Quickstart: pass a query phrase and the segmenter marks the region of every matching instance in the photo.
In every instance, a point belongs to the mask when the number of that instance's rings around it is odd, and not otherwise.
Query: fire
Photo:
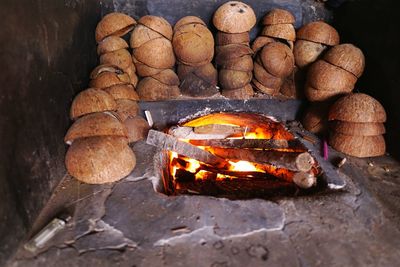
[[[243,172],[246,171],[263,171],[260,169],[256,168],[255,164],[252,163],[247,161],[239,161],[237,162],[229,161],[230,165],[231,165],[230,170],[233,171]]]

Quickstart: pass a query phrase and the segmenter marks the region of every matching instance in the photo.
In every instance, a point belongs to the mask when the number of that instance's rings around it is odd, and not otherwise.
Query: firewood
[[[225,125],[219,124],[209,124],[207,125],[196,127],[194,127],[194,132],[198,134],[225,134],[229,133],[233,134],[238,133],[242,133],[246,130],[238,126]]]
[[[189,142],[194,145],[199,146],[208,146],[222,148],[249,148],[270,149],[285,149],[289,147],[288,141],[283,139],[282,140],[268,139],[207,139],[202,140],[190,140]]]
[[[169,130],[169,134],[177,138],[184,139],[196,140],[199,139],[223,139],[228,137],[232,135],[230,132],[222,133],[211,133],[213,132],[207,133],[195,133],[193,128],[191,127],[171,127]]]
[[[305,172],[298,172],[294,174],[293,178],[293,182],[298,186],[301,188],[306,189],[311,187],[315,185],[316,183],[316,178],[313,174]]]

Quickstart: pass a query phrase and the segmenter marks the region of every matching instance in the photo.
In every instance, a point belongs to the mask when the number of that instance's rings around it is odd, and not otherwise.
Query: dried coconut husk
[[[215,80],[210,81],[209,82],[210,78],[206,79],[200,77],[196,75],[196,72],[190,72],[183,77],[181,81],[180,88],[182,95],[184,95],[194,97],[209,97],[218,94],[219,92],[216,86],[216,82],[213,81]]]
[[[214,66],[210,63],[198,67],[190,66],[182,64],[178,64],[177,71],[179,79],[183,82],[183,81],[186,77],[188,74],[192,73],[196,76],[205,81],[209,84],[215,86],[217,85],[218,81],[218,73]]]
[[[328,130],[328,114],[330,106],[333,103],[329,102],[322,102],[318,103],[312,103],[307,109],[303,117],[302,122],[303,125],[305,129],[313,133],[318,134],[323,134],[327,132]]]
[[[115,100],[120,99],[127,99],[135,101],[139,101],[139,97],[133,86],[130,84],[119,84],[121,85],[116,85],[103,89],[104,90],[112,96]]]
[[[164,18],[157,16],[148,15],[141,17],[138,21],[138,23],[143,25],[158,33],[162,35],[166,38],[171,41],[172,40],[173,32],[172,26]]]
[[[330,124],[330,129],[335,132],[347,135],[358,136],[372,136],[381,135],[386,133],[384,124],[382,123],[377,123],[371,122],[365,123],[353,122],[335,121],[331,121]]]
[[[265,87],[269,88],[268,93],[272,88],[274,92],[279,91],[280,88],[283,82],[282,78],[276,77],[274,76],[264,69],[259,63],[255,62],[254,65],[254,75],[255,79],[259,82]]]
[[[294,65],[294,57],[292,52],[289,47],[281,43],[277,42],[273,42],[264,46],[261,51],[259,56],[261,60],[263,67],[264,65],[265,70],[276,77],[282,78],[288,76],[293,71]]]
[[[279,92],[279,87],[278,89],[272,88],[265,86],[254,78],[253,77],[252,82],[254,86],[254,87],[263,93],[269,95],[277,95]]]
[[[137,92],[141,100],[146,101],[152,101],[172,99],[177,98],[180,94],[179,87],[175,86],[170,86],[166,85],[151,77],[147,77],[139,81],[137,89]]]
[[[304,98],[304,89],[303,87],[305,79],[305,73],[301,70],[295,66],[294,70],[293,71],[289,76],[284,79],[282,85],[280,89],[281,94],[292,99],[300,99]]]
[[[136,69],[134,64],[132,63],[129,67],[123,70],[124,72],[128,74],[130,81],[131,85],[132,84],[135,88],[138,82],[138,76],[136,74]]]
[[[149,41],[154,39],[163,37],[160,33],[156,32],[149,28],[143,25],[138,24],[134,29],[130,37],[130,47],[134,49],[139,47]]]
[[[386,149],[384,137],[382,135],[370,136],[356,136],[346,135],[334,132],[330,134],[329,143],[333,148],[345,154],[353,156],[362,158],[367,157],[372,157],[384,155]]]
[[[108,137],[96,137],[82,138],[75,141],[68,150],[66,155],[65,162],[66,167],[70,175],[82,182],[92,184],[103,184],[117,181],[130,174],[136,164],[136,157],[132,150],[127,144],[126,138],[116,137]]]
[[[108,36],[122,36],[132,30],[136,22],[133,18],[123,13],[114,12],[104,16],[101,20],[97,25],[95,32],[95,38],[98,43]]]
[[[336,101],[332,106],[329,113],[329,120],[335,120],[351,122],[379,122],[381,123],[386,121],[386,113],[382,105],[375,99],[368,95],[361,93],[354,93],[343,97]]]
[[[318,90],[306,83],[304,87],[304,92],[307,99],[312,102],[331,101],[333,101],[351,92],[351,90],[338,91],[322,90]]]
[[[253,97],[254,93],[253,89],[251,85],[252,84],[248,84],[241,88],[231,89],[223,89],[221,93],[224,97],[231,99],[249,99]]]
[[[219,72],[219,81],[223,89],[232,89],[241,88],[248,84],[251,81],[252,77],[252,72],[247,72],[231,70],[221,69]]]
[[[89,86],[93,88],[106,88],[115,85],[119,84],[130,83],[130,79],[127,73],[118,74],[113,72],[102,72],[94,79],[90,80]]]
[[[291,24],[276,24],[274,25],[269,25],[265,27],[264,28],[261,33],[262,36],[266,36],[276,38],[292,41],[296,41],[296,32],[294,26]]]
[[[147,136],[148,133],[150,129],[150,127],[147,121],[141,117],[137,116],[133,118],[129,118],[123,122],[127,130],[128,136],[128,142],[131,143],[136,142],[140,140],[144,140]]]
[[[220,63],[220,68],[225,69],[231,70],[246,71],[244,72],[252,71],[253,69],[253,60],[251,56],[250,55],[246,55],[241,57],[226,61],[221,64]]]
[[[98,77],[97,76],[104,72],[110,72],[118,74],[123,74],[124,72],[122,69],[114,65],[108,64],[102,64],[100,65],[99,65],[94,69],[93,70],[90,74],[90,79],[94,79]]]
[[[201,24],[188,24],[180,27],[174,34],[172,43],[174,50],[176,56],[179,61],[184,62],[189,65],[199,66],[211,61],[214,55],[214,41],[212,33],[208,29],[207,27]]]
[[[161,38],[157,38],[149,41],[139,47],[135,49],[133,54],[136,59],[141,62],[153,68],[172,68],[175,63],[175,58],[171,42],[163,37]]]
[[[67,132],[66,136],[64,138],[65,143],[70,144],[75,140],[79,138],[91,137],[96,136],[111,136],[128,137],[127,131],[123,124],[114,116],[112,114],[105,112],[100,113],[95,113],[89,114],[80,118],[76,121],[72,125]]]
[[[359,78],[362,74],[364,70],[365,66],[365,58],[363,53],[360,49],[355,46],[351,44],[341,44],[333,47],[327,51],[324,56],[324,60],[347,71],[352,73],[354,75]]]
[[[277,41],[273,38],[265,36],[258,36],[254,41],[251,47],[254,53],[255,54],[266,45],[273,42],[275,42]]]
[[[123,39],[117,36],[111,36],[107,37],[98,44],[97,50],[97,54],[100,55],[107,53],[108,53],[122,49],[126,49],[129,47],[127,42]]]
[[[351,73],[342,69],[323,60],[318,60],[310,66],[307,75],[307,82],[313,87],[318,90],[323,90],[337,92],[349,92],[353,90],[354,86],[357,81],[357,77]]]
[[[221,46],[232,44],[239,44],[248,45],[250,41],[250,39],[249,32],[237,33],[226,33],[218,31],[216,35],[216,45]]]
[[[311,63],[317,60],[318,58],[321,54],[327,47],[326,45],[305,40],[297,40],[294,45],[293,53],[294,53],[295,62],[298,67],[303,68],[307,66]]]
[[[132,55],[132,59],[136,68],[137,74],[142,77],[153,76],[159,73],[164,70],[166,69],[162,68],[153,68],[139,61],[133,56]]]
[[[172,70],[170,69],[166,69],[151,77],[153,78],[164,84],[172,86],[179,86],[180,82],[178,77],[176,73]]]
[[[312,22],[305,25],[300,28],[297,32],[297,39],[312,41],[312,42],[324,44],[329,46],[333,46],[339,44],[340,39],[337,31],[333,27],[326,23],[322,21],[315,21],[317,22]]]
[[[216,54],[215,61],[217,65],[223,64],[226,61],[231,60],[247,55],[251,55],[253,54],[253,50],[248,46],[239,44],[229,44],[231,45],[220,46],[216,46]]]
[[[121,49],[119,50],[103,54],[100,57],[100,64],[109,64],[114,65],[122,69],[126,69],[127,68],[133,64],[131,54],[125,49]]]
[[[236,1],[229,1],[219,7],[215,12],[213,16],[213,23],[216,28],[220,31],[228,33],[238,33],[249,32],[256,23],[256,16],[252,8],[248,5],[242,2]]]
[[[114,99],[111,95],[104,91],[99,89],[89,88],[79,93],[74,99],[71,106],[70,112],[70,116],[72,120],[74,120],[83,115],[97,112],[110,111],[115,110],[117,105]]]
[[[182,26],[190,24],[198,24],[206,26],[205,22],[200,18],[196,16],[186,16],[180,19],[180,20],[176,22],[175,26],[173,28],[174,33],[176,31]]]
[[[292,14],[292,13],[286,10],[282,9],[272,9],[272,10],[268,12],[266,16],[262,19],[262,25],[266,25],[283,24],[294,24],[295,22],[295,18]]]
[[[138,115],[140,109],[138,103],[137,105],[137,101],[133,101],[129,99],[118,99],[116,100],[115,100],[117,105],[116,107],[116,111],[114,112],[115,116],[117,116],[120,121],[125,121],[126,119],[134,117]]]

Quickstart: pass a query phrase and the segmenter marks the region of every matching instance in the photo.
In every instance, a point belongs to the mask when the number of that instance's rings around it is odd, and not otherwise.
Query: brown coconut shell
[[[98,44],[97,51],[98,55],[102,55],[103,54],[108,53],[122,49],[126,49],[129,47],[127,42],[123,39],[117,36],[111,36],[107,37]]]
[[[127,130],[128,136],[128,142],[131,143],[141,140],[143,140],[148,137],[147,136],[150,129],[150,127],[147,121],[143,118],[139,116],[137,116],[133,118],[129,118],[123,122]]]
[[[237,33],[226,33],[219,31],[218,31],[216,35],[216,45],[221,46],[227,45],[230,44],[249,44],[250,40],[249,32]]]
[[[114,113],[117,118],[121,121],[124,121],[129,118],[134,117],[138,115],[140,109],[138,104],[137,101],[135,101],[128,99],[119,99],[115,100],[117,105],[116,110]]]
[[[79,139],[72,143],[71,147],[68,149],[65,160],[65,164],[69,174],[82,182],[92,184],[103,184],[117,181],[130,174],[136,164],[136,158],[134,153],[130,147],[127,144],[126,138],[106,136],[108,137],[92,137]]]
[[[372,157],[384,155],[386,149],[384,137],[382,135],[370,136],[356,136],[346,135],[338,133],[330,133],[329,144],[335,149],[345,154],[353,156],[362,158],[367,157]]]
[[[111,95],[104,91],[99,89],[89,88],[79,93],[74,99],[71,106],[70,112],[70,116],[72,120],[74,120],[83,115],[98,112],[108,111],[112,111],[116,109],[117,105],[114,99]]]
[[[164,70],[166,69],[162,68],[153,68],[139,61],[133,56],[132,55],[132,59],[136,68],[137,74],[142,77],[153,76],[159,73]]]
[[[261,48],[262,48],[266,45],[273,42],[275,42],[277,41],[273,38],[265,36],[258,36],[254,41],[251,47],[255,55]]]
[[[305,25],[300,28],[297,32],[297,39],[307,40],[312,42],[321,43],[329,46],[333,46],[339,44],[340,40],[339,35],[335,28],[326,23],[322,21],[315,21],[317,22],[312,22]]]
[[[294,57],[292,52],[289,47],[279,42],[275,42],[267,44],[263,47],[260,53],[260,58],[265,69],[265,70],[276,77],[282,78],[287,76],[291,74],[293,70],[294,66]]]
[[[336,101],[332,106],[329,113],[329,120],[337,120],[351,122],[379,122],[381,123],[386,121],[386,113],[382,105],[375,99],[368,95],[361,93],[354,93],[343,97]]]
[[[248,5],[242,2],[236,1],[229,1],[219,7],[215,12],[213,16],[213,23],[216,28],[220,31],[228,33],[238,33],[249,32],[256,23],[256,16],[252,8]]]
[[[179,79],[182,81],[186,78],[186,76],[192,73],[197,77],[198,77],[206,82],[211,85],[216,86],[218,82],[218,73],[212,63],[209,63],[202,66],[197,67],[180,64],[178,66],[177,71]]]
[[[103,113],[95,113],[89,114],[80,118],[72,124],[64,138],[65,143],[70,144],[75,140],[79,138],[91,137],[96,136],[114,136],[127,137],[128,135],[127,131],[123,124],[114,116],[109,113],[105,112]]]
[[[172,86],[179,86],[180,82],[178,77],[176,73],[171,69],[166,69],[151,77],[153,78],[164,84]]]
[[[246,55],[241,57],[226,61],[222,64],[220,66],[222,69],[235,70],[248,72],[253,70],[253,60],[251,56],[250,55]]]
[[[135,101],[139,101],[139,97],[134,88],[131,84],[119,84],[121,85],[116,85],[103,89],[112,96],[115,100],[120,99],[127,99]]]
[[[171,42],[165,38],[157,38],[149,41],[145,43],[139,47],[135,49],[133,54],[136,59],[141,62],[153,68],[172,68],[175,63],[175,58]]]
[[[304,87],[304,93],[307,99],[312,102],[331,101],[337,100],[340,97],[350,93],[352,91],[350,90],[344,90],[342,91],[338,90],[334,91],[330,90],[318,90],[306,83]]]
[[[178,86],[170,86],[160,82],[152,77],[147,77],[141,80],[140,80],[137,87],[137,91],[139,96],[142,101],[155,101],[160,100],[175,99],[180,95],[180,91]]]
[[[100,64],[109,64],[114,65],[122,69],[126,69],[127,68],[133,64],[131,55],[128,50],[124,49],[119,50],[103,54],[100,57]]]
[[[134,29],[130,37],[130,47],[134,49],[139,47],[149,41],[157,38],[161,38],[163,37],[160,33],[156,32],[149,28],[143,25],[138,24]]]
[[[327,51],[324,56],[324,60],[349,72],[350,72],[359,78],[362,74],[364,70],[365,66],[365,58],[363,53],[360,49],[355,46],[351,44],[341,44],[333,47]]]
[[[354,122],[336,121],[331,121],[330,124],[330,129],[335,132],[347,135],[360,136],[372,136],[381,135],[386,133],[385,127],[383,123],[375,123],[371,122],[365,123]]]
[[[316,60],[310,67],[307,74],[307,82],[313,87],[318,90],[323,90],[337,92],[349,92],[353,90],[354,86],[357,81],[357,77],[351,73],[343,69],[329,63],[323,60]]]
[[[177,21],[173,28],[174,33],[176,31],[182,26],[190,24],[198,24],[206,26],[205,22],[200,18],[196,16],[186,16]]]
[[[101,20],[97,25],[95,32],[95,38],[98,43],[104,39],[109,36],[122,36],[132,30],[136,22],[133,18],[125,14],[117,12],[113,12],[104,16]]]
[[[231,45],[217,46],[216,47],[216,54],[215,61],[218,65],[222,64],[226,61],[231,60],[247,55],[252,55],[253,51],[250,47],[246,45],[236,44],[229,44]]]
[[[292,13],[286,10],[282,9],[272,9],[272,10],[268,12],[268,13],[262,20],[262,25],[266,25],[283,24],[294,24],[295,22],[295,18],[292,14]]]
[[[95,88],[106,88],[115,85],[119,84],[130,83],[130,79],[127,73],[118,74],[113,72],[101,72],[96,78],[91,80],[89,84],[90,87]]]
[[[139,23],[162,35],[166,38],[171,41],[172,40],[173,32],[172,26],[170,25],[168,21],[163,18],[158,16],[147,15],[142,17],[141,17],[138,22]]]
[[[269,25],[265,27],[264,28],[261,33],[262,36],[266,36],[276,38],[292,41],[296,41],[296,32],[294,26],[291,24],[276,24],[274,25]]]
[[[253,97],[254,93],[253,89],[251,85],[252,84],[247,84],[247,85],[241,88],[231,89],[232,90],[227,89],[223,89],[221,93],[221,94],[227,98],[232,99],[249,99]]]
[[[316,134],[322,134],[328,131],[328,114],[331,103],[332,102],[322,102],[320,103],[312,103],[307,109],[303,117],[302,122],[304,128],[309,131]]]
[[[294,45],[293,53],[294,53],[295,62],[298,67],[303,68],[316,61],[321,54],[327,47],[326,45],[305,40],[297,40]]]
[[[174,34],[172,42],[175,54],[178,60],[187,64],[195,66],[204,65],[204,62],[211,62],[214,55],[214,41],[212,33],[208,29],[207,27],[201,24],[188,24],[180,27]]]
[[[254,65],[254,75],[255,79],[263,85],[263,86],[274,90],[274,92],[279,90],[283,82],[282,78],[276,77],[264,69],[259,63],[255,62]],[[269,91],[271,90],[266,90]]]
[[[180,88],[182,95],[194,97],[209,97],[220,93],[216,86],[216,82],[212,81],[214,80],[206,79],[202,78],[196,75],[195,72],[191,72],[184,76],[182,80],[179,88]]]
[[[293,71],[289,76],[284,79],[282,85],[280,89],[281,94],[289,98],[294,99],[300,99],[304,98],[304,88],[303,88],[305,77],[305,73],[301,70],[295,66],[294,70]]]
[[[275,95],[279,93],[279,88],[277,89],[272,88],[265,86],[254,78],[253,77],[252,83],[256,89],[260,91],[265,94],[270,95]]]
[[[248,83],[249,84],[252,78],[252,72],[247,72],[232,70],[221,69],[219,72],[219,79],[218,79],[223,89],[233,89],[245,87]]]
[[[138,82],[138,76],[136,74],[136,69],[134,64],[133,63],[127,68],[122,70],[124,71],[124,72],[128,74],[130,81],[131,85],[132,84],[135,88]]]
[[[90,74],[90,79],[94,79],[102,73],[107,72],[109,72],[119,74],[123,74],[124,72],[122,69],[114,65],[108,64],[100,64],[102,65],[98,65]]]

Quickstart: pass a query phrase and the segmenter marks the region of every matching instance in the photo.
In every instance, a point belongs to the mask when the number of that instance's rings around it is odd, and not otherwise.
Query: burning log
[[[316,178],[313,174],[305,172],[298,172],[294,174],[293,178],[293,182],[298,186],[301,188],[306,189],[311,187],[315,185],[316,183]]]
[[[257,163],[266,164],[272,165],[279,168],[284,168],[289,170],[296,171],[308,172],[312,168],[314,161],[311,155],[307,152],[286,152],[270,150],[255,150],[245,149],[223,148],[218,148],[214,147],[212,153],[219,157],[228,159],[243,160]]]
[[[274,139],[206,139],[202,140],[201,139],[197,140],[189,140],[190,143],[197,146],[208,146],[222,148],[249,148],[270,149],[285,149],[289,148],[289,141],[282,139],[278,140]]]
[[[202,139],[223,139],[232,136],[242,136],[246,130],[244,128],[237,126],[224,125],[214,124],[209,125],[202,126],[196,127],[173,127],[169,130],[169,134],[170,134],[178,138],[195,140]]]

